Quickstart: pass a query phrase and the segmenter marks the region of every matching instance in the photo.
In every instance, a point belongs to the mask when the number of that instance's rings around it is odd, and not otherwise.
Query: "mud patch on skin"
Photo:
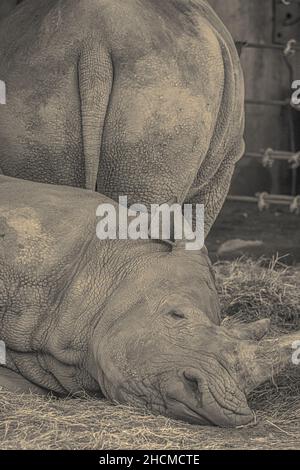
[[[155,0],[149,4],[151,5],[146,4],[148,8],[152,7],[155,11],[155,12],[159,11],[162,17],[168,20],[168,24],[172,25],[172,29],[175,34],[179,34],[183,31],[186,33],[193,35],[196,35],[198,31],[197,29],[197,25],[194,19],[194,15],[198,13],[197,12],[195,6],[189,2],[183,2],[180,0],[172,0],[168,2],[164,2],[160,0]]]
[[[5,247],[6,249],[10,247],[10,246],[15,247],[17,246],[17,239],[18,239],[16,231],[11,229],[7,222],[7,218],[4,216],[0,215],[0,250],[3,246],[5,242]]]
[[[140,94],[135,97],[132,112],[128,111],[126,125],[128,132],[126,133],[128,142],[135,142],[140,140],[144,140],[147,133],[147,128],[149,134],[149,125],[156,132],[172,135],[176,132],[176,128],[180,129],[186,127],[192,129],[195,127],[195,122],[199,122],[201,126],[207,129],[207,133],[211,132],[214,116],[212,116],[209,109],[210,105],[204,96],[193,97],[190,92],[182,87],[169,87],[163,88],[147,88]]]
[[[0,216],[0,243],[2,240],[5,244],[4,249],[4,255],[11,257],[17,262],[23,264],[30,264],[40,263],[47,258],[49,259],[52,255],[55,247],[52,238],[43,229],[38,216],[34,210],[29,208],[18,208],[20,209],[2,211],[3,216]],[[39,249],[35,249],[38,245]]]

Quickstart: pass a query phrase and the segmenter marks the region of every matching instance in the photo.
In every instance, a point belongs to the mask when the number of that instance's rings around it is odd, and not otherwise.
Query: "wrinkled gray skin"
[[[16,6],[18,2],[17,0],[1,0],[0,5],[0,21],[10,13]]]
[[[129,203],[162,203],[175,197],[180,201],[205,203],[207,234],[225,199],[236,162],[243,153],[244,108],[243,79],[238,56],[231,36],[205,0],[25,0],[0,22],[0,79],[5,81],[7,86],[7,106],[0,106],[0,167],[5,175],[41,182],[93,189],[116,200],[121,193],[129,196]]]
[[[300,337],[286,336],[284,343],[256,342],[268,331],[269,321],[264,321],[229,329],[220,325],[219,304],[211,267],[206,252],[188,252],[178,245],[172,249],[168,244],[158,241],[101,241],[97,239],[95,214],[98,204],[110,201],[100,194],[68,187],[39,184],[0,176],[0,339],[5,341],[7,348],[7,368],[1,368],[0,385],[13,390],[46,393],[50,391],[63,396],[81,391],[104,396],[113,401],[138,406],[142,405],[153,411],[198,424],[213,424],[223,426],[238,426],[249,422],[254,418],[246,402],[247,393],[276,373],[290,360],[292,341]]]

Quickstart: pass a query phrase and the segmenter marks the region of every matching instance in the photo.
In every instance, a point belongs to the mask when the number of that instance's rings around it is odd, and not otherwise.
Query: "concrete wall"
[[[284,99],[291,95],[289,74],[283,56],[280,52],[269,50],[262,50],[244,49],[241,58],[245,75],[246,87],[246,98],[251,99]],[[236,41],[263,42],[271,43],[273,39],[273,0],[209,0],[209,2],[225,23]],[[267,148],[290,150],[287,113],[282,108],[253,106],[246,106],[246,143],[248,151],[255,151]],[[245,159],[239,166],[233,186],[233,192],[243,194],[249,194],[265,188],[270,190],[270,176],[271,176],[273,192],[288,192],[290,184],[290,173],[285,165],[275,165],[272,171],[262,169],[257,163]],[[299,56],[293,58],[296,78],[300,78]]]

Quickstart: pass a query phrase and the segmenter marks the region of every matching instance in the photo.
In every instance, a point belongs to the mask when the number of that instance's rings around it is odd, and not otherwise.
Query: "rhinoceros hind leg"
[[[0,367],[0,389],[18,393],[32,393],[40,395],[47,395],[48,391],[42,388],[35,385],[23,377],[19,374],[4,367]]]

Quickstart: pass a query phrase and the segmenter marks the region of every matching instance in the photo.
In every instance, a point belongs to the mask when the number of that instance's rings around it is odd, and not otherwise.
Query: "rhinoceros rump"
[[[117,200],[120,194],[129,196],[129,203],[161,204],[174,198],[180,201],[203,203],[206,210],[206,232],[208,232],[225,199],[236,162],[243,154],[244,106],[243,79],[237,52],[229,33],[206,2],[201,0],[25,0],[0,24],[0,77],[7,85],[7,104],[0,107],[0,165],[5,175],[34,181],[95,189],[96,183],[99,192]]]
[[[75,188],[41,184],[0,176],[0,339],[6,343],[7,367],[1,369],[0,384],[14,390],[51,391],[60,395],[73,394],[82,390],[105,397],[115,402],[147,407],[152,411],[198,424],[213,424],[223,426],[235,426],[251,422],[253,416],[247,404],[246,394],[258,385],[277,373],[291,361],[291,345],[300,335],[289,335],[278,341],[260,340],[268,330],[269,322],[265,320],[242,326],[238,330],[220,325],[219,304],[210,262],[205,252],[193,252],[159,241],[99,240],[96,235],[96,209],[100,203],[113,202],[103,195]]]

